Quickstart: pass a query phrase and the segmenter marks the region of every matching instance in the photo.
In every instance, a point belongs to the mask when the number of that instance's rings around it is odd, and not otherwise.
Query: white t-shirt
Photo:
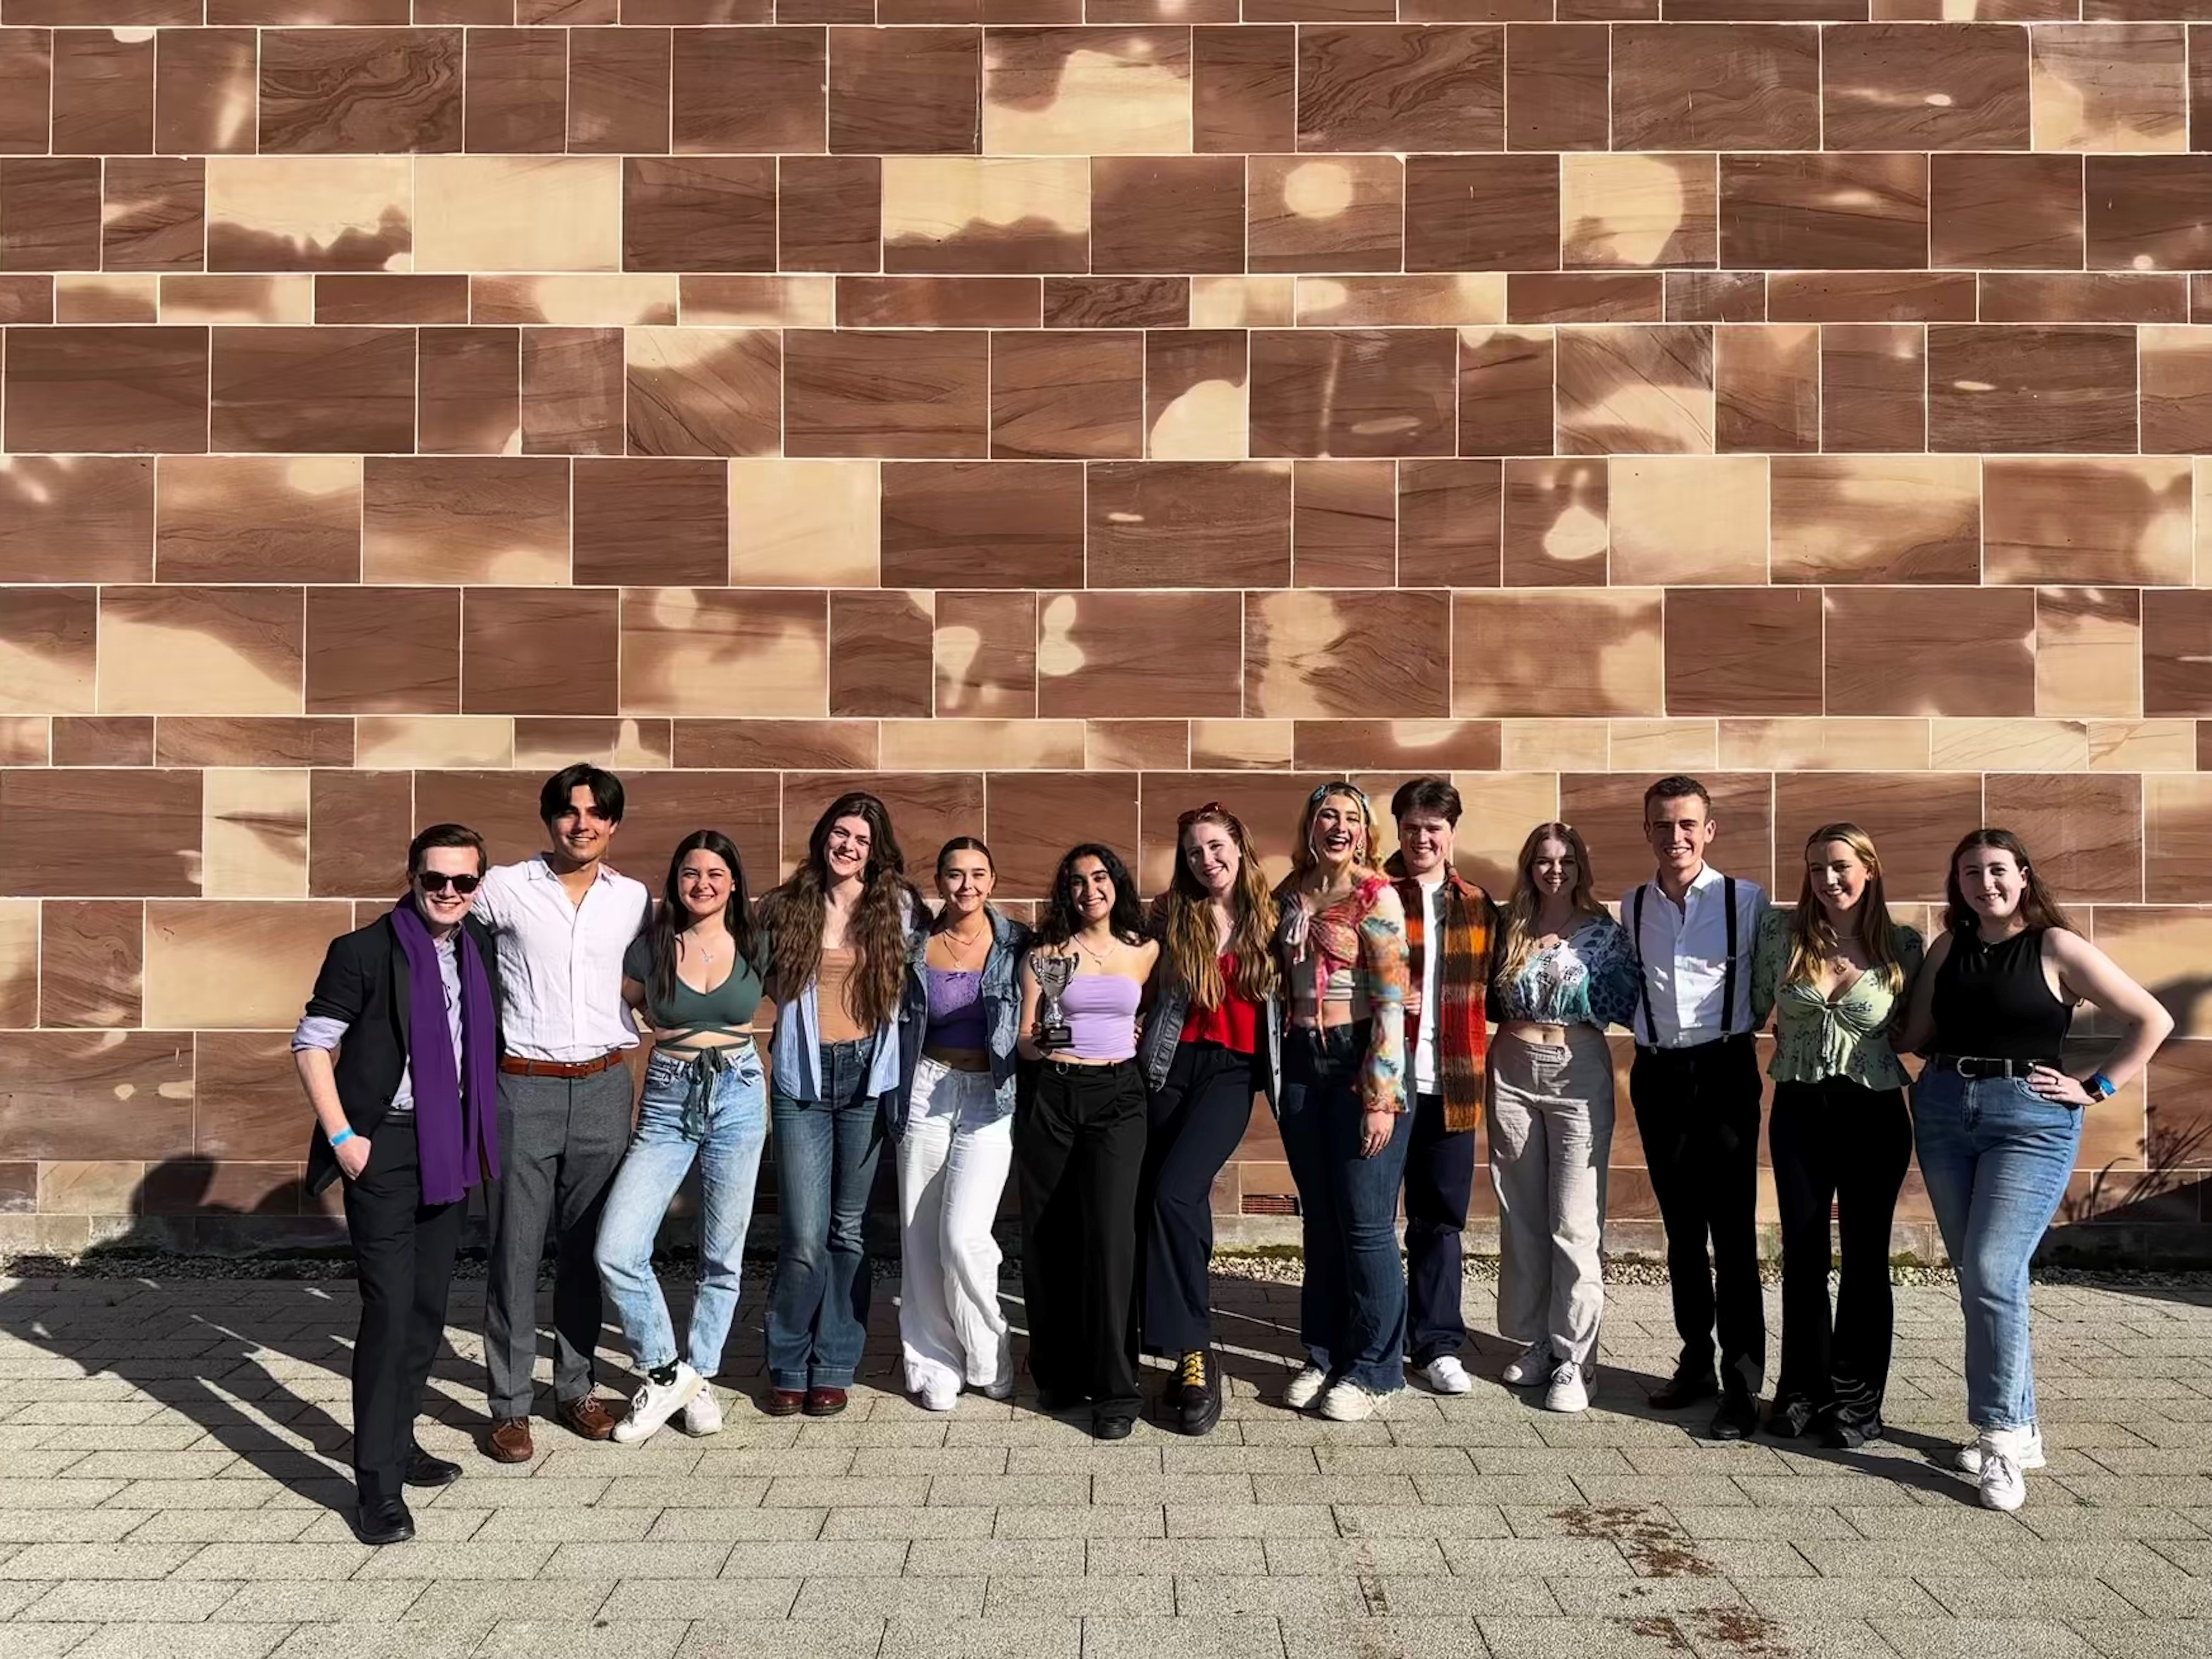
[[[1434,878],[1418,880],[1425,916],[1421,1002],[1414,1064],[1415,1087],[1418,1093],[1437,1092],[1435,1033],[1438,1024],[1437,1004],[1443,944],[1439,897],[1444,881],[1441,870]]]

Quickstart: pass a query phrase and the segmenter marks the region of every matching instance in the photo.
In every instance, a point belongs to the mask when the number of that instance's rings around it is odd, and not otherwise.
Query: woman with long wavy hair
[[[770,1291],[765,1335],[770,1389],[762,1406],[769,1415],[832,1416],[843,1410],[865,1342],[872,1280],[861,1231],[884,1139],[885,1109],[895,1109],[905,1071],[900,1021],[912,933],[919,908],[886,809],[874,795],[854,792],[836,799],[815,823],[805,857],[788,880],[763,898],[759,922],[767,993],[777,1005],[771,1053],[771,1111],[778,1182],[781,1247]]]
[[[1543,1385],[1546,1408],[1571,1413],[1585,1409],[1604,1304],[1601,1249],[1616,1099],[1606,1026],[1631,1018],[1638,994],[1637,967],[1626,932],[1594,897],[1594,874],[1584,840],[1571,824],[1547,821],[1528,832],[1516,860],[1515,887],[1503,918],[1490,1009],[1498,1025],[1489,1069],[1490,1164],[1500,1217],[1499,1329],[1508,1340],[1525,1346],[1502,1374],[1510,1385]]]
[[[612,1435],[619,1443],[641,1443],[680,1410],[685,1432],[703,1436],[721,1428],[720,1410],[711,1387],[738,1303],[743,1251],[768,1125],[766,1081],[750,1028],[763,991],[750,954],[752,929],[742,860],[729,837],[710,828],[685,836],[672,856],[660,905],[647,931],[630,945],[623,963],[623,998],[650,1023],[654,1036],[635,1127],[606,1202],[595,1247],[598,1263],[645,1380]],[[698,1278],[684,1352],[678,1355],[665,1297],[652,1266],[653,1246],[671,1200],[695,1162],[702,1168]]]
[[[1141,1411],[1131,1313],[1137,1250],[1136,1199],[1144,1156],[1147,1097],[1135,1057],[1138,1006],[1160,948],[1143,932],[1143,913],[1134,884],[1119,856],[1104,845],[1085,842],[1060,860],[1039,940],[1022,965],[1021,1053],[1039,1066],[1033,1097],[1016,1117],[1014,1154],[1021,1200],[1024,1295],[1030,1330],[1030,1367],[1047,1412],[1090,1406],[1093,1435],[1106,1441],[1127,1438]]]
[[[1177,855],[1170,887],[1153,905],[1151,932],[1162,945],[1139,1054],[1151,1093],[1146,1177],[1139,1218],[1146,1234],[1142,1304],[1143,1346],[1177,1364],[1167,1399],[1175,1427],[1190,1436],[1208,1433],[1222,1414],[1223,1386],[1213,1358],[1208,1277],[1213,1243],[1211,1198],[1214,1180],[1243,1138],[1257,1091],[1273,1103],[1279,1092],[1280,1042],[1277,969],[1272,954],[1277,910],[1257,854],[1242,822],[1218,802],[1208,802],[1179,818]]]
[[[1925,1186],[1958,1280],[1965,1319],[1967,1413],[1978,1437],[1959,1455],[1959,1467],[1978,1475],[1980,1503],[2003,1511],[2025,1502],[2025,1472],[2046,1462],[2036,1416],[2029,1334],[2029,1270],[2034,1250],[2063,1197],[2082,1134],[2082,1115],[2141,1073],[2174,1025],[2171,1014],[2101,951],[2073,930],[2015,835],[1984,827],[1959,842],[1947,872],[1945,932],[1930,947],[1896,1045],[1928,1056],[1912,1093],[1916,1146]],[[2062,1053],[2075,1004],[2088,1001],[2124,1028],[2118,1040],[2095,1068],[2066,1067]]]
[[[1883,1432],[1881,1413],[1893,1349],[1893,1310],[1889,1276],[1890,1233],[1897,1198],[1911,1158],[1912,1128],[1904,1095],[1909,1079],[1888,1040],[1924,955],[1918,931],[1893,921],[1887,905],[1881,860],[1869,834],[1855,823],[1840,821],[1816,829],[1805,845],[1802,891],[1794,908],[1772,908],[1762,922],[1753,967],[1760,998],[1773,1002],[1776,1042],[1767,1071],[1775,1085],[1768,1133],[1783,1245],[1781,1363],[1766,1431],[1785,1439],[1817,1432],[1829,1446],[1850,1449]],[[1841,1243],[1840,1276],[1832,1316],[1828,1299],[1831,1213]]]
[[[1285,1404],[1340,1421],[1362,1421],[1402,1389],[1407,1290],[1395,1219],[1413,1121],[1406,1096],[1404,1006],[1410,980],[1403,907],[1391,879],[1377,866],[1374,816],[1364,791],[1340,779],[1318,787],[1305,803],[1292,852],[1292,872],[1275,894],[1281,914],[1277,935],[1290,1006],[1278,1124],[1300,1200],[1304,1253],[1300,1338],[1309,1360],[1285,1390]]]

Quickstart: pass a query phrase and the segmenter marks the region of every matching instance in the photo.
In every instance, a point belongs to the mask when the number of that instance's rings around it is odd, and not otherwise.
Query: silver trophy
[[[1060,1000],[1077,965],[1072,957],[1037,953],[1031,957],[1032,970],[1039,984],[1040,994],[1032,1039],[1038,1048],[1048,1051],[1073,1045],[1073,1030]]]

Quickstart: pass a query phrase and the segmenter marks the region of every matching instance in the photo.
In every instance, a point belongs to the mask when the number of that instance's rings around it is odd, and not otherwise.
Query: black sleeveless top
[[[2051,992],[2043,965],[2044,928],[2035,927],[1990,945],[1972,930],[1954,931],[1945,961],[1938,970],[1933,991],[1934,1053],[1949,1056],[2057,1062],[2070,1024],[2072,1008]]]

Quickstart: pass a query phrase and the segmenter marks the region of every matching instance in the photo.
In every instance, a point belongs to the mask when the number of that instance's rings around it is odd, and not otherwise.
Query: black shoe
[[[1222,1414],[1224,1403],[1220,1376],[1207,1351],[1190,1351],[1182,1354],[1176,1386],[1172,1392],[1176,1407],[1175,1427],[1187,1436],[1204,1436],[1215,1427]]]
[[[1717,1379],[1711,1371],[1692,1372],[1679,1370],[1671,1379],[1649,1396],[1649,1402],[1654,1408],[1664,1411],[1676,1410],[1714,1396],[1719,1392]]]
[[[1832,1449],[1858,1449],[1867,1440],[1881,1438],[1885,1431],[1881,1418],[1877,1416],[1868,1419],[1849,1419],[1838,1417],[1829,1419],[1821,1428],[1820,1436],[1823,1447]]]
[[[1709,1438],[1721,1441],[1740,1441],[1750,1436],[1758,1425],[1757,1401],[1746,1390],[1732,1385],[1726,1390],[1709,1430]]]
[[[1117,1412],[1109,1413],[1102,1412],[1094,1416],[1092,1431],[1095,1438],[1103,1441],[1118,1441],[1129,1437],[1134,1427],[1134,1419],[1124,1413]]]
[[[403,1474],[405,1486],[419,1488],[436,1488],[452,1485],[461,1478],[463,1470],[459,1463],[434,1456],[417,1443],[411,1446]]]
[[[1769,1437],[1780,1439],[1794,1439],[1805,1437],[1814,1431],[1817,1414],[1811,1402],[1800,1397],[1784,1401],[1777,1399],[1771,1407],[1764,1425],[1764,1432]]]
[[[416,1535],[413,1518],[402,1498],[395,1494],[362,1500],[354,1525],[357,1538],[367,1546],[386,1546],[411,1541]]]
[[[1088,1403],[1089,1396],[1077,1392],[1052,1389],[1040,1389],[1038,1395],[1038,1408],[1045,1413],[1056,1414],[1076,1410]]]

